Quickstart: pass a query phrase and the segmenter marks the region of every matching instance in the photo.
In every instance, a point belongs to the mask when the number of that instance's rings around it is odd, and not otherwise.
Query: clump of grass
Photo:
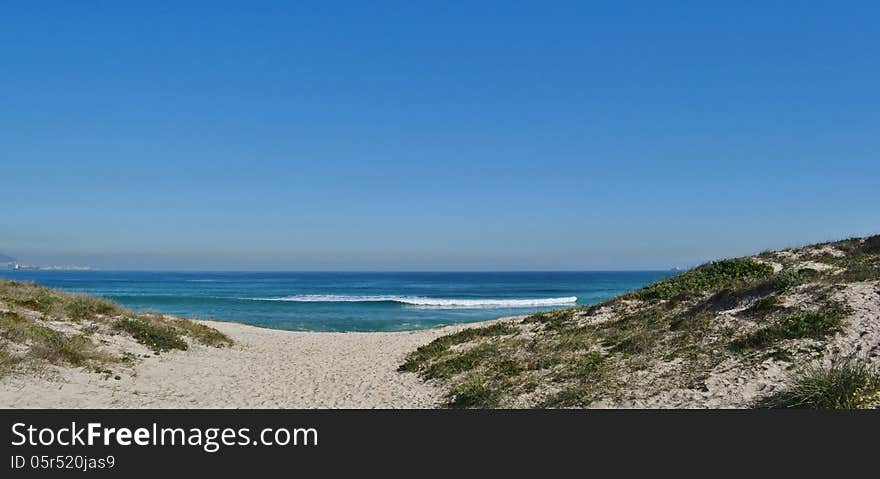
[[[770,276],[773,272],[772,266],[746,258],[735,258],[716,261],[696,268],[652,284],[632,294],[637,298],[649,301],[660,300],[666,300],[719,289],[743,281],[749,281]]]
[[[63,307],[64,311],[70,319],[76,321],[93,318],[98,315],[122,314],[126,311],[113,302],[103,298],[84,295],[71,295],[65,303]]]
[[[177,330],[171,327],[143,319],[137,319],[123,318],[113,322],[113,328],[131,334],[135,340],[151,349],[156,353],[169,351],[174,349],[181,350],[187,350],[188,346],[187,342],[181,338]]]
[[[752,349],[761,349],[776,343],[781,340],[805,338],[822,339],[841,331],[843,327],[842,312],[837,308],[827,308],[817,311],[799,311],[789,314],[779,322],[759,329],[733,342],[732,346],[735,350]]]
[[[774,275],[767,281],[774,291],[784,292],[789,290],[794,287],[804,284],[816,278],[818,271],[808,268],[797,270],[784,270]]]
[[[769,295],[759,299],[751,306],[745,310],[746,313],[751,315],[764,316],[780,310],[782,307],[782,299],[776,295]]]
[[[100,315],[130,314],[130,312],[113,302],[104,298],[78,294],[69,294],[30,283],[0,280],[0,298],[11,304],[37,312],[67,320],[78,321],[86,319],[95,319]]]
[[[38,324],[34,321],[26,318],[15,312],[9,311],[0,312],[0,335],[10,341],[17,343],[40,342],[45,341],[54,336],[60,333],[50,328]]]
[[[231,346],[235,343],[229,336],[213,328],[187,319],[179,318],[174,318],[170,323],[175,327],[183,331],[185,335],[191,337],[206,346],[217,347]]]
[[[497,323],[489,326],[465,329],[456,333],[440,337],[428,344],[420,347],[415,351],[407,355],[403,364],[399,367],[400,371],[414,372],[419,370],[431,361],[441,356],[453,346],[482,338],[515,334],[519,332],[518,328],[506,323]]]
[[[845,282],[859,282],[876,280],[880,279],[880,261],[870,262],[864,261],[866,262],[855,262],[846,266],[844,270],[839,276],[840,279]]]
[[[0,314],[0,335],[7,340],[17,343],[28,345],[28,356],[35,358],[42,359],[54,364],[68,363],[77,367],[95,361],[109,361],[112,357],[99,351],[91,340],[85,335],[68,336],[61,332],[39,324],[14,312],[5,311]]]
[[[500,391],[490,386],[486,381],[479,377],[472,377],[453,386],[450,391],[449,395],[450,397],[449,406],[457,408],[494,408],[498,407],[501,396]]]
[[[583,355],[579,355],[567,362],[565,367],[555,374],[554,378],[558,380],[571,380],[588,381],[597,379],[601,376],[606,359],[604,355],[596,351],[594,351]]]
[[[110,355],[98,351],[94,344],[88,337],[81,335],[67,336],[60,332],[54,330],[52,334],[48,335],[45,339],[32,345],[29,351],[29,355],[35,358],[42,359],[54,364],[66,363],[76,366],[82,366],[93,361],[105,362],[111,359]]]
[[[595,390],[588,385],[579,383],[568,385],[559,391],[547,397],[539,406],[546,408],[559,408],[588,407],[594,400]]]
[[[654,309],[623,317],[617,320],[602,324],[597,331],[597,336],[603,345],[613,352],[628,356],[642,355],[650,351],[670,325],[663,322],[660,313]]]
[[[862,253],[867,254],[876,255],[880,255],[880,235],[875,235],[865,239],[860,248]]]
[[[545,329],[557,329],[565,326],[565,324],[571,320],[574,313],[579,308],[571,308],[567,309],[541,312],[533,314],[525,318],[523,322],[527,324],[532,323],[538,323],[543,324]]]
[[[47,313],[57,306],[58,302],[58,297],[52,290],[30,283],[26,283],[5,280],[0,282],[0,294],[4,300],[14,305],[24,307],[31,310],[40,312]]]
[[[846,359],[836,359],[827,365],[811,365],[796,372],[790,377],[788,388],[759,402],[758,407],[825,409],[857,409],[867,406],[880,392],[880,372],[864,359],[850,358]]]
[[[8,351],[5,345],[0,344],[0,378],[12,372],[21,360],[22,359],[15,355]]]
[[[468,349],[458,354],[451,355],[447,359],[439,360],[428,365],[422,372],[422,376],[427,379],[443,378],[448,379],[460,373],[474,369],[485,361],[498,355],[498,349],[489,343],[483,343]]]

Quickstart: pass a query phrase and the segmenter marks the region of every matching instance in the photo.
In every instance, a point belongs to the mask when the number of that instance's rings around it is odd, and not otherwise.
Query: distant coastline
[[[0,269],[7,269],[29,271],[91,271],[96,269],[89,266],[71,265],[36,265],[26,264],[18,261],[16,258],[0,253]]]
[[[96,269],[88,266],[81,266],[75,265],[71,266],[65,265],[50,265],[46,266],[38,265],[32,265],[16,263],[6,263],[7,269],[30,271],[93,271]]]

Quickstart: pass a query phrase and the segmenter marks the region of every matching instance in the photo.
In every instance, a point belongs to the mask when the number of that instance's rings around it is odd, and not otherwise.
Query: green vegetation
[[[26,318],[14,312],[4,310],[0,315],[0,337],[11,342],[29,345],[28,356],[45,360],[53,364],[61,364],[65,363],[77,366],[81,366],[93,361],[106,361],[109,356],[100,352],[88,337],[81,335],[68,336],[56,330],[37,324],[34,320]],[[21,358],[14,358],[7,352],[4,363],[10,364],[19,362]]]
[[[576,309],[561,312],[541,313],[526,318],[521,324],[501,323],[485,327],[468,329],[440,338],[410,354],[399,370],[416,372],[425,379],[437,379],[449,382],[448,405],[452,407],[500,407],[503,400],[534,393],[539,383],[544,381],[556,384],[561,388],[579,384],[585,391],[599,386],[605,364],[605,355],[599,351],[597,340],[582,333],[571,319]],[[584,404],[586,397],[559,398],[552,403],[558,408]],[[533,337],[522,337],[520,325],[534,325],[542,330]]]
[[[161,315],[132,312],[104,298],[69,294],[28,283],[0,280],[0,376],[11,373],[24,363],[38,371],[43,364],[66,365],[85,368],[90,371],[100,372],[107,377],[116,376],[103,365],[114,363],[133,364],[130,355],[116,356],[103,350],[93,341],[93,337],[122,333],[128,334],[138,342],[145,345],[157,353],[174,349],[185,350],[189,347],[185,336],[208,346],[221,347],[233,344],[231,339],[213,328],[185,319],[165,317]]]
[[[847,283],[880,280],[880,234],[863,239],[855,238],[816,246],[831,247],[845,254],[842,255],[816,254],[809,256],[811,260],[822,262],[841,269],[840,273],[830,278],[826,276],[825,281],[836,283]]]
[[[29,353],[32,357],[45,360],[53,364],[69,364],[75,366],[83,366],[95,362],[102,363],[116,361],[109,354],[99,351],[94,344],[88,337],[81,335],[68,336],[58,332],[52,332],[55,334],[49,334],[41,341],[34,343],[31,347]]]
[[[774,272],[771,266],[746,258],[737,258],[721,260],[707,264],[655,283],[633,294],[636,298],[648,301],[667,300],[682,296],[686,297],[716,290],[742,282],[770,276]]]
[[[431,361],[447,353],[451,347],[457,345],[469,342],[479,338],[513,334],[517,333],[519,330],[507,324],[500,323],[483,327],[466,329],[437,339],[426,345],[420,347],[414,352],[409,354],[399,369],[402,371],[414,372],[422,369]]]
[[[782,301],[780,297],[776,295],[769,295],[759,299],[745,311],[747,314],[760,316],[764,316],[775,312],[782,309]]]
[[[70,319],[77,321],[91,318],[99,315],[124,314],[124,310],[116,304],[103,298],[83,295],[71,295],[68,301],[64,302],[64,309]]]
[[[880,390],[880,372],[863,359],[835,359],[828,365],[813,365],[797,371],[790,377],[788,387],[781,392],[759,402],[758,407],[787,408],[834,409],[856,409],[864,407],[875,401]]]
[[[234,343],[232,339],[223,333],[211,327],[186,319],[178,318],[174,318],[167,321],[184,335],[192,338],[204,345],[212,347],[219,347],[232,346]]]
[[[763,349],[782,340],[805,338],[822,339],[841,331],[843,327],[842,317],[844,312],[838,307],[827,307],[819,311],[799,311],[789,314],[781,321],[759,329],[732,343],[732,347],[737,350],[750,349]]]
[[[173,349],[184,350],[188,350],[188,343],[182,339],[178,331],[170,327],[149,320],[124,318],[118,320],[113,323],[113,328],[119,330],[124,331],[132,335],[135,340],[151,349],[156,353],[168,351]]]
[[[869,237],[865,239],[861,246],[861,251],[863,254],[880,255],[880,235],[874,235],[876,236]]]
[[[458,332],[438,339],[408,355],[400,370],[418,373],[422,378],[439,381],[448,388],[447,405],[456,407],[585,407],[597,400],[626,401],[674,389],[705,390],[714,372],[731,370],[754,371],[767,359],[795,364],[817,354],[826,354],[830,338],[847,328],[846,318],[852,312],[839,294],[847,290],[849,282],[880,280],[880,236],[759,254],[760,261],[750,258],[727,259],[710,263],[593,306],[536,313],[521,320]],[[813,370],[792,388],[799,394],[819,383],[820,377],[835,388],[870,392],[870,387],[857,388],[857,367],[835,367],[823,377]],[[800,400],[791,402],[806,407],[828,407],[829,402]]]
[[[810,269],[801,269],[796,271],[792,270],[784,270],[774,275],[768,281],[768,285],[774,290],[781,293],[788,291],[793,288],[809,282],[817,276],[817,271]]]
[[[453,386],[450,392],[451,399],[449,403],[450,407],[463,408],[494,408],[498,406],[501,394],[499,390],[494,390],[488,387],[486,383],[478,378],[470,378]]]
[[[18,364],[21,360],[19,357],[9,352],[5,344],[0,344],[0,378],[2,378],[6,375],[13,371]]]

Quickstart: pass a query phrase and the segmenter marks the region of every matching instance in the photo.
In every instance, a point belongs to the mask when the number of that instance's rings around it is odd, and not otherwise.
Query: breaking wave
[[[391,295],[387,296],[328,295],[295,295],[291,296],[258,298],[244,298],[249,300],[260,301],[305,302],[348,302],[353,303],[376,302],[388,302],[430,308],[509,308],[551,306],[564,305],[576,303],[577,297],[573,296],[569,297],[522,299],[469,299],[447,298],[435,298]]]

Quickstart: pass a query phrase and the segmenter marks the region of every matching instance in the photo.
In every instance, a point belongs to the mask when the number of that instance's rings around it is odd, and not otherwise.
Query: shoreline
[[[387,332],[316,332],[279,330],[226,321],[197,320],[230,336],[236,342],[232,347],[214,348],[193,344],[188,351],[174,351],[146,358],[120,374],[118,380],[77,368],[52,368],[39,376],[15,375],[0,380],[0,408],[355,408],[431,408],[439,406],[445,393],[439,385],[421,380],[413,373],[397,372],[406,354],[441,336],[464,329],[518,319],[523,316],[509,316],[490,320],[442,326],[423,330]],[[135,342],[123,346],[136,354],[149,356],[149,351]]]

